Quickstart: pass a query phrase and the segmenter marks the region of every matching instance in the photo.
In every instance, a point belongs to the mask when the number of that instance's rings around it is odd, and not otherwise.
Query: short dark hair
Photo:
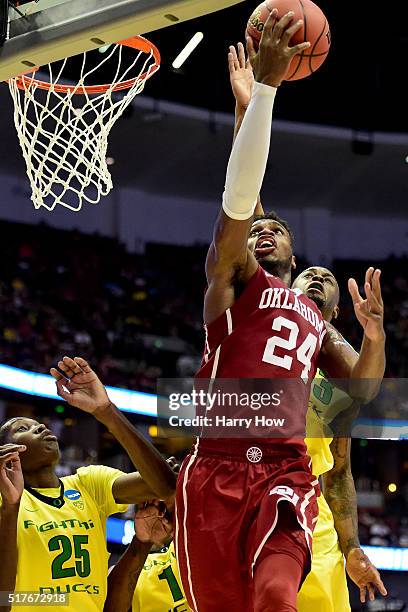
[[[290,237],[292,245],[294,244],[294,235],[289,225],[286,220],[282,219],[276,212],[272,210],[272,211],[265,213],[262,215],[256,215],[253,220],[253,223],[260,220],[265,219],[270,219],[276,221],[284,227],[288,233]]]

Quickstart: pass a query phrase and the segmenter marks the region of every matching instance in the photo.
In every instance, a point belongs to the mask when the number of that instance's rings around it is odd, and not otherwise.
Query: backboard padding
[[[24,18],[12,16],[10,23],[10,38],[0,50],[0,82],[28,71],[34,66],[39,66],[125,39],[138,34],[143,34],[222,9],[236,4],[244,0],[185,0],[181,1],[167,0],[71,0],[60,3],[60,0],[39,0],[38,6],[33,6],[33,12]],[[28,5],[22,5],[22,13]]]

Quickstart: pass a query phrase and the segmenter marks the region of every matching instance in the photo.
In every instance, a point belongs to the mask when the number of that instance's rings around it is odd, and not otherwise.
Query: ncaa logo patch
[[[67,490],[64,494],[64,497],[68,499],[70,501],[77,501],[81,498],[81,494],[79,491],[72,489],[71,490]]]

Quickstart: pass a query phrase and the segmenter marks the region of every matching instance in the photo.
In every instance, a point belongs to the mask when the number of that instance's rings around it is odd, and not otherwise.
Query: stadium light
[[[201,32],[197,32],[187,44],[172,63],[172,67],[175,69],[179,69],[203,39],[205,35]]]
[[[55,381],[52,376],[48,375],[31,372],[3,364],[0,364],[0,387],[18,392],[35,396],[53,399],[61,401],[56,391]],[[153,417],[157,417],[157,397],[156,395],[119,388],[106,386],[106,390],[111,400],[121,411]]]
[[[105,45],[99,48],[99,52],[103,54],[107,52],[112,46],[111,44],[107,44],[109,45]]]

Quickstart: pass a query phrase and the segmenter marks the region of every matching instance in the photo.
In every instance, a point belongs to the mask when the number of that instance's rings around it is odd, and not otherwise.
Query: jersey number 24
[[[293,351],[296,347],[298,342],[299,328],[296,322],[292,321],[281,316],[273,320],[272,328],[274,331],[281,332],[283,328],[289,330],[289,337],[285,339],[278,335],[273,336],[267,341],[263,356],[263,361],[290,371],[292,368],[294,357],[287,354],[282,357],[275,354],[275,349],[278,347],[288,352]],[[298,362],[304,366],[301,375],[302,379],[307,380],[311,367],[311,360],[314,354],[318,340],[315,334],[309,333],[305,339],[296,351],[296,358]]]

